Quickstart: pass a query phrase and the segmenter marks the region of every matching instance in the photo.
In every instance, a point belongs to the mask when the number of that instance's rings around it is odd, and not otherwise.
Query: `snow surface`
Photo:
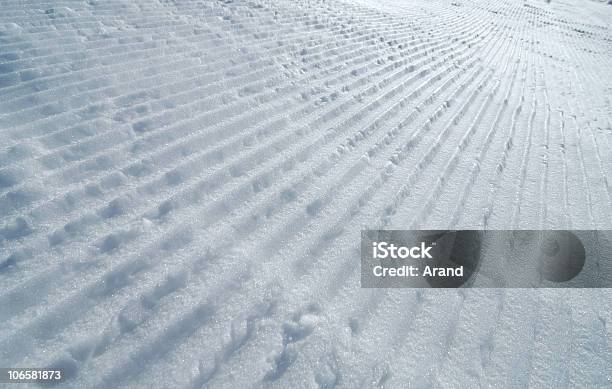
[[[0,367],[62,367],[70,378],[62,386],[78,388],[409,387],[612,388],[612,290],[465,289],[457,290],[360,289],[359,240],[361,228],[612,229],[612,6],[600,1],[346,0],[210,0],[0,0]]]

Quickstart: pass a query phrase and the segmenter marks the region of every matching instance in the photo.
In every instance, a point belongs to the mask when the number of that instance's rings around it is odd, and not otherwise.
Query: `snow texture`
[[[612,388],[612,291],[608,289],[569,290],[489,289],[426,290],[360,288],[359,247],[360,229],[390,228],[407,229],[612,229],[612,7],[603,1],[469,0],[0,0],[0,367],[62,367],[68,379],[61,386],[71,388],[494,388]]]

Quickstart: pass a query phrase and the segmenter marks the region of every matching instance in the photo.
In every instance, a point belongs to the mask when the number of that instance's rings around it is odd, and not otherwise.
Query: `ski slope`
[[[612,6],[600,1],[341,0],[85,0],[0,0],[0,367],[55,367],[64,369],[68,388],[407,388],[507,387],[612,388],[612,292],[608,289],[553,290],[503,289],[418,290],[360,288],[359,250],[361,229],[612,229]]]

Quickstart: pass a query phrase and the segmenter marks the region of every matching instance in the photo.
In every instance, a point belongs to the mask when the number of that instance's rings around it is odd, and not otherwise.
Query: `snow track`
[[[612,229],[612,30],[612,6],[593,1],[348,1],[284,0],[32,1],[0,0],[0,367],[62,367],[68,376],[65,387],[187,387],[612,387],[612,296],[608,290],[393,290],[360,288],[359,243],[361,228]],[[612,262],[597,264],[607,275]]]

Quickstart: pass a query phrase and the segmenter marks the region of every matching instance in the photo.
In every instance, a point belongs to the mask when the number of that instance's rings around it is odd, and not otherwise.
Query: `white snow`
[[[612,295],[609,289],[462,289],[458,290],[360,289],[359,230],[369,228],[428,229],[612,229],[612,7],[603,1],[343,0],[107,0],[0,0],[0,367],[62,367],[69,378],[62,386],[75,388],[258,387],[324,388],[385,387],[567,387],[612,388]],[[599,263],[602,274],[610,274],[612,263]]]

